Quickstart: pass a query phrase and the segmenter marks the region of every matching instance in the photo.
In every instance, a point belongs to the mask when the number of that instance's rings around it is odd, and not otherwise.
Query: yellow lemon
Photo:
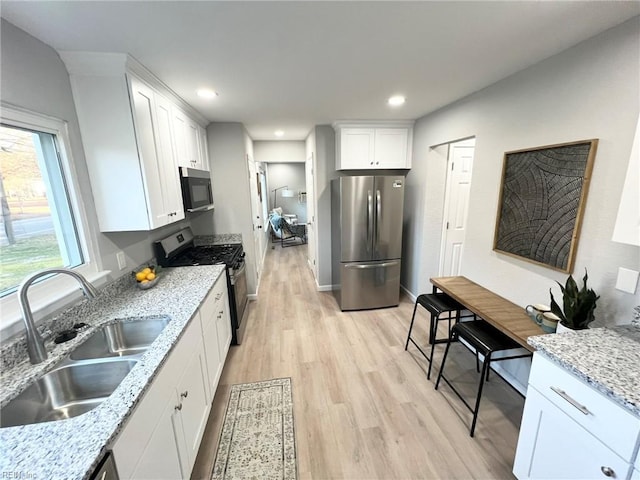
[[[148,274],[152,272],[151,268],[147,267],[148,268],[144,268],[141,272],[141,273]]]
[[[145,284],[149,282],[149,281],[145,279],[140,282],[141,284]]]
[[[147,274],[146,274],[141,271],[141,272],[136,273],[136,279],[139,283],[140,282],[146,279]]]
[[[149,281],[154,280],[156,277],[155,273],[151,272],[146,275],[146,279]]]

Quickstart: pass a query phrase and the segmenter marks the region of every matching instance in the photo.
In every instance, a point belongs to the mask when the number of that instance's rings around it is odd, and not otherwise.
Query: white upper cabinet
[[[172,114],[173,127],[175,131],[175,144],[177,155],[177,161],[179,166],[203,170],[209,170],[208,156],[206,146],[206,130],[178,108],[174,108]]]
[[[177,173],[178,169],[178,165],[172,140],[171,115],[172,106],[170,101],[160,95],[156,95],[156,113],[157,123],[156,125],[157,139],[162,157],[161,163],[165,168],[159,169],[161,176],[161,184],[164,191],[165,211],[169,212],[170,218],[168,224],[178,220],[182,220],[185,216],[179,176]]]
[[[210,168],[208,152],[208,143],[207,138],[206,129],[199,125],[198,126],[198,134],[199,140],[198,140],[200,163],[201,161],[201,170],[209,170]]]
[[[400,169],[411,169],[412,128],[412,122],[400,122],[388,123],[372,122],[360,124],[337,122],[334,126],[336,133],[336,170]]]
[[[179,104],[184,111],[190,108],[141,65],[125,54],[78,52],[60,52],[61,56],[69,72],[100,229],[104,232],[119,231],[146,231],[155,229],[184,218],[184,212],[178,174],[178,150],[173,118],[174,107]],[[193,110],[190,114],[203,124],[207,121]],[[196,122],[190,116],[189,122]]]

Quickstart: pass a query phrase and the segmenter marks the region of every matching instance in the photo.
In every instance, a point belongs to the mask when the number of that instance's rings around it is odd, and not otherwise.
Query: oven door
[[[243,318],[246,308],[248,300],[247,295],[247,288],[245,267],[245,263],[243,261],[242,264],[238,269],[232,269],[230,277],[232,291],[235,304],[236,319],[236,324],[233,326],[235,330],[235,344],[240,344],[246,322],[243,322]]]
[[[185,209],[187,212],[191,212],[208,210],[213,208],[213,201],[212,194],[210,172],[182,167],[181,166],[180,171],[182,195]]]

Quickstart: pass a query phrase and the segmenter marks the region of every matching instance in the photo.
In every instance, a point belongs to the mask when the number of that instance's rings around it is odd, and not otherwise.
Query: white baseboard
[[[317,290],[318,291],[323,292],[332,291],[335,289],[333,285],[318,285],[316,282]]]
[[[412,303],[415,303],[417,296],[413,295],[413,293],[408,290],[407,289],[404,285],[400,285],[400,288],[402,292],[410,298]]]

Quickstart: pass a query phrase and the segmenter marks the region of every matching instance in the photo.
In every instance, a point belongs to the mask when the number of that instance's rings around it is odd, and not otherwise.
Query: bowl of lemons
[[[134,273],[136,281],[137,287],[144,290],[151,288],[156,285],[159,279],[155,266],[149,265]]]

